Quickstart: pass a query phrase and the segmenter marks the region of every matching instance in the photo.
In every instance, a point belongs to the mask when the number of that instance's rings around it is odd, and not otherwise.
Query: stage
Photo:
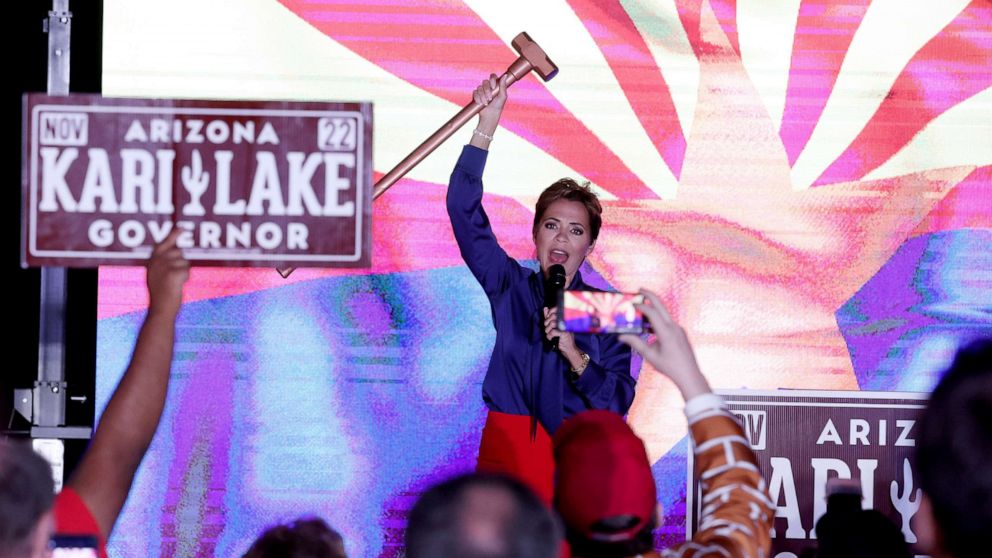
[[[468,101],[477,82],[515,60],[509,40],[526,30],[561,68],[551,82],[530,75],[514,85],[486,165],[484,206],[504,250],[534,268],[533,207],[540,190],[564,175],[590,181],[604,205],[602,233],[580,271],[585,281],[600,288],[633,293],[643,286],[658,292],[690,337],[709,383],[722,390],[927,393],[962,342],[992,334],[992,11],[989,2],[758,0],[318,3],[284,0],[142,2],[103,0],[102,96],[108,97],[373,103],[372,176],[377,179]],[[350,556],[401,556],[406,515],[419,492],[442,478],[473,469],[485,412],[480,390],[495,338],[488,299],[461,259],[444,207],[448,176],[472,129],[461,130],[371,206],[371,266],[332,269],[300,268],[284,279],[273,267],[195,267],[185,290],[165,413],[109,544],[110,556],[239,556],[266,526],[305,514],[320,515],[342,533]],[[669,381],[635,357],[637,392],[627,420],[646,443],[665,519],[655,538],[663,545],[684,539],[691,496],[683,403]],[[98,277],[95,396],[98,416],[125,369],[147,306],[142,268],[101,266]],[[888,498],[890,481],[904,474],[900,460],[878,469],[875,499]],[[870,447],[896,447],[897,429],[881,444],[876,416]],[[772,498],[786,511],[786,489]],[[837,439],[851,442],[847,421]],[[776,530],[787,530],[784,510]]]

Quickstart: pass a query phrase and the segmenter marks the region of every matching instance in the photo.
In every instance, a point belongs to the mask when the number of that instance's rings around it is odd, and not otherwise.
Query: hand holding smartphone
[[[567,290],[560,292],[558,310],[558,329],[562,331],[590,333],[630,333],[639,334],[650,330],[642,314],[633,305],[643,303],[643,295],[635,293],[616,293],[608,292]]]

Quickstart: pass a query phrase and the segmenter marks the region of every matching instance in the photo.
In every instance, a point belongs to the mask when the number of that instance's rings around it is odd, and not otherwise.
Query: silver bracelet
[[[481,131],[477,128],[473,130],[473,134],[484,138],[490,141],[494,140],[493,136],[487,134]]]

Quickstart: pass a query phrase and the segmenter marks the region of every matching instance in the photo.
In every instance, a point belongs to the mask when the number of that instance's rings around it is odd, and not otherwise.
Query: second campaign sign
[[[796,558],[817,547],[816,523],[826,511],[829,479],[858,479],[864,509],[874,509],[885,515],[902,530],[908,544],[917,543],[912,521],[921,504],[921,494],[913,463],[918,415],[926,405],[926,394],[897,392],[790,390],[772,391],[729,390],[721,392],[729,409],[739,420],[758,462],[758,467],[766,481],[775,510],[771,558]],[[687,528],[690,534],[697,529],[702,508],[699,480],[690,474],[687,496]],[[688,466],[691,472],[693,458],[690,450]]]
[[[164,238],[174,226],[183,229],[178,241],[187,258],[202,265],[277,266],[365,267],[371,263],[371,141],[372,109],[369,103],[234,102],[103,98],[95,95],[48,96],[30,93],[24,97],[23,210],[22,265],[82,266],[141,263],[153,245]]]

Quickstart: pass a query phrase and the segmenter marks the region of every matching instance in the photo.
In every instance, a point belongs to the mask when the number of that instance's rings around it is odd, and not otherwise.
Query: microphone
[[[545,284],[545,308],[551,308],[557,306],[559,293],[565,286],[566,280],[566,275],[565,268],[560,264],[554,264],[548,268]],[[551,349],[558,351],[559,338],[554,338],[549,341]]]

